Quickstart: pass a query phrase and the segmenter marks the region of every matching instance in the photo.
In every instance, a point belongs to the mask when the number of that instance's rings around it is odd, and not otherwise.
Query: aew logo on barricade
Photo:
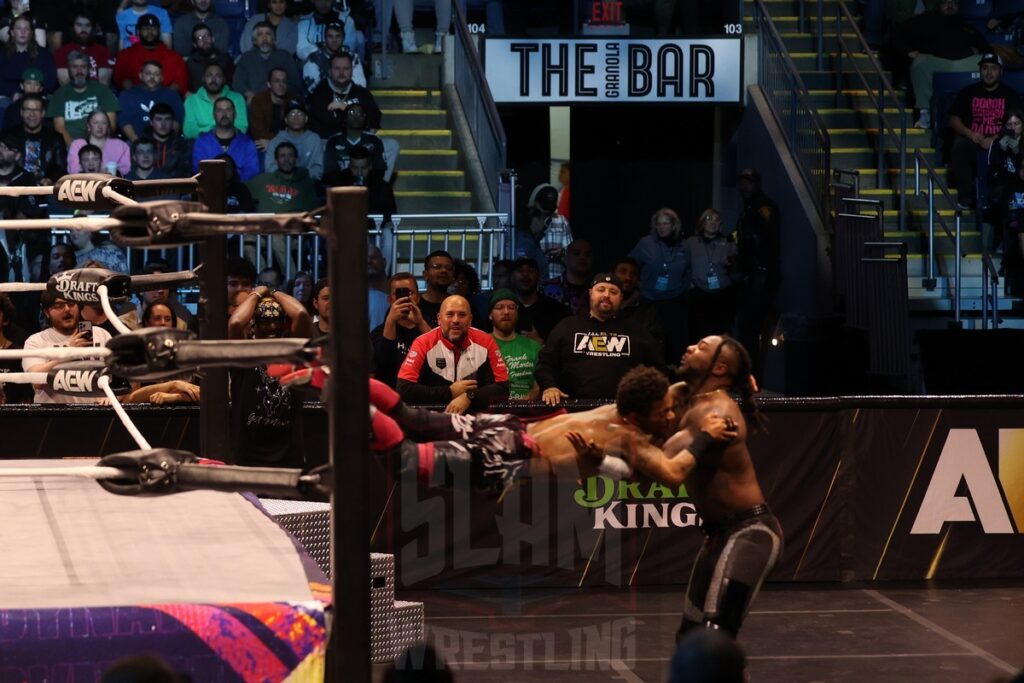
[[[999,429],[999,452],[997,477],[993,472],[977,431],[972,429],[950,429],[910,533],[920,535],[939,534],[946,522],[979,522],[986,534],[1013,534],[1015,521],[1017,529],[1024,533],[1024,429]],[[965,495],[957,495],[962,483]]]
[[[603,333],[576,333],[574,340],[574,353],[591,356],[610,357],[630,356],[630,337],[626,335]]]
[[[600,475],[587,478],[582,488],[576,490],[573,497],[577,505],[594,510],[594,529],[631,529],[657,527],[662,528],[680,528],[696,526],[698,522],[695,506],[688,502],[675,502],[679,499],[689,499],[684,484],[675,489],[656,483],[643,484],[634,482],[616,481],[606,476]],[[656,501],[660,499],[674,502],[625,502],[630,501]]]

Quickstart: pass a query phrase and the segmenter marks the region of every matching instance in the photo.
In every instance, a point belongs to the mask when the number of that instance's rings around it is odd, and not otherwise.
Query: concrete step
[[[876,169],[872,168],[859,168],[860,180],[860,186],[862,190],[876,188],[878,187],[878,174]],[[889,169],[884,169],[884,187],[891,188],[896,184],[898,179],[899,169],[891,168]],[[905,172],[907,179],[907,187],[912,189],[914,180],[914,170],[912,165]],[[948,174],[946,167],[936,167],[936,174],[945,182]],[[833,163],[833,168],[843,168],[846,170],[854,170],[852,169],[846,169]],[[922,182],[925,182],[923,175]]]
[[[833,69],[824,71],[812,70],[802,70],[800,74],[805,86],[810,89],[835,89],[837,72]],[[841,75],[839,83],[841,88],[846,89],[864,88],[864,83],[852,68],[847,68]],[[881,84],[881,80],[878,75],[869,72],[864,74],[867,84],[874,89],[878,88]],[[892,81],[890,72],[884,72],[885,77]]]
[[[907,244],[909,253],[920,254],[927,254],[927,232],[918,230],[899,231],[895,230],[883,232],[885,241],[900,242]],[[962,229],[961,234],[961,248],[969,253],[981,251],[982,247],[981,241],[982,235],[979,231]],[[953,254],[953,245],[943,232],[937,231],[935,241],[936,254]]]
[[[450,149],[452,145],[452,134],[450,129],[417,129],[399,130],[389,128],[380,130],[376,133],[381,137],[391,137],[397,139],[403,149]]]
[[[831,163],[833,167],[846,169],[877,168],[877,152],[875,148],[867,146],[847,147],[833,146],[831,150]],[[887,145],[883,152],[883,167],[895,168],[901,166],[899,150]],[[913,147],[909,145],[905,156],[909,168],[913,168]],[[921,148],[922,152],[931,160],[934,156],[936,151],[932,148]]]
[[[398,172],[411,171],[453,171],[459,169],[459,153],[452,149],[403,149],[400,154],[398,165]]]
[[[779,25],[781,37],[789,52],[814,52],[818,50],[817,37],[815,33],[784,32]],[[838,52],[840,49],[833,23],[822,36],[823,50],[827,52]],[[858,44],[856,34],[845,32],[842,35],[847,49],[854,50]]]
[[[447,192],[433,191],[415,191],[395,190],[395,196],[397,205],[400,213],[466,213],[471,211],[472,198],[470,191],[451,191]]]
[[[465,190],[465,173],[460,170],[434,170],[420,171],[399,169],[394,182],[395,190],[425,192],[448,192]]]
[[[432,129],[443,128],[447,126],[447,111],[441,108],[433,109],[404,109],[396,108],[394,109],[382,109],[382,118],[389,129]]]
[[[790,56],[798,70],[803,71],[817,70],[817,51],[813,48],[806,51],[796,51],[790,50]],[[835,69],[838,61],[836,52],[832,50],[825,50],[824,69]],[[861,69],[868,73],[872,68],[868,56],[857,52],[854,56]],[[844,72],[851,68],[849,63],[850,57],[845,54],[843,60]]]
[[[818,107],[817,111],[825,126],[829,128],[879,128],[879,120],[877,109],[873,107],[849,107],[845,106],[837,107],[832,104],[828,104]],[[899,122],[899,110],[894,107],[885,107],[883,113],[890,125],[895,127]],[[905,109],[908,129],[913,124],[911,111]]]
[[[373,91],[374,97],[381,109],[431,109],[435,110],[444,106],[441,90],[435,89],[409,88],[387,88]]]
[[[851,89],[844,89],[837,91],[831,88],[819,89],[808,88],[808,94],[812,105],[821,108],[847,108],[872,110],[876,108],[875,99],[877,95],[876,91],[868,92],[859,86]],[[895,109],[895,102],[890,95],[882,103],[885,108]],[[908,115],[908,127],[913,125],[910,112]],[[898,122],[894,120],[894,125]]]
[[[828,131],[831,144],[833,148],[858,147],[869,146],[874,147],[880,128],[853,127],[849,128],[833,128],[829,127]],[[931,136],[930,131],[907,127],[907,148],[924,148],[929,146],[931,142]],[[886,138],[892,147],[893,137],[886,130]]]

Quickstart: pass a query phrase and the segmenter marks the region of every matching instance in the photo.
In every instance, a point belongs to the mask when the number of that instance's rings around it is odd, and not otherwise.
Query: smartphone
[[[78,322],[77,328],[79,333],[81,333],[83,337],[91,341],[93,337],[92,333],[92,329],[93,325],[90,321],[83,320]]]
[[[411,297],[412,292],[410,288],[406,287],[400,287],[395,289],[395,301],[405,298]],[[404,311],[402,314],[403,317],[408,317],[409,313],[408,311]]]

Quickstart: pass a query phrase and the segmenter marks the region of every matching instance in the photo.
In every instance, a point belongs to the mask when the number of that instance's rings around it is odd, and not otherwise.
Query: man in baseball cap
[[[492,327],[492,336],[496,341],[509,373],[510,399],[535,399],[540,395],[534,379],[534,371],[541,346],[536,340],[517,333],[518,316],[520,307],[518,298],[511,289],[497,289],[490,298],[489,307],[489,317]]]

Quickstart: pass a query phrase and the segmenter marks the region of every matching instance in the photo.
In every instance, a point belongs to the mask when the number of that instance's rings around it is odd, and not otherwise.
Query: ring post
[[[204,265],[199,272],[200,287],[199,314],[201,339],[208,340],[227,338],[227,308],[226,281],[227,237],[221,236],[204,239],[199,246],[199,257]],[[204,457],[224,460],[234,465],[228,447],[225,429],[229,422],[227,374],[226,368],[207,368],[204,372],[200,402],[200,455]],[[212,213],[224,213],[227,207],[226,194],[226,161],[212,159],[200,161],[198,198]]]
[[[367,480],[369,449],[368,330],[366,257],[368,201],[366,189],[361,186],[329,189],[327,213],[329,220],[320,222],[328,231],[328,281],[330,297],[329,366],[332,370],[328,393],[329,448],[334,480],[332,499],[331,548],[333,621],[329,632],[325,680],[331,683],[371,683],[369,527],[367,508]]]

